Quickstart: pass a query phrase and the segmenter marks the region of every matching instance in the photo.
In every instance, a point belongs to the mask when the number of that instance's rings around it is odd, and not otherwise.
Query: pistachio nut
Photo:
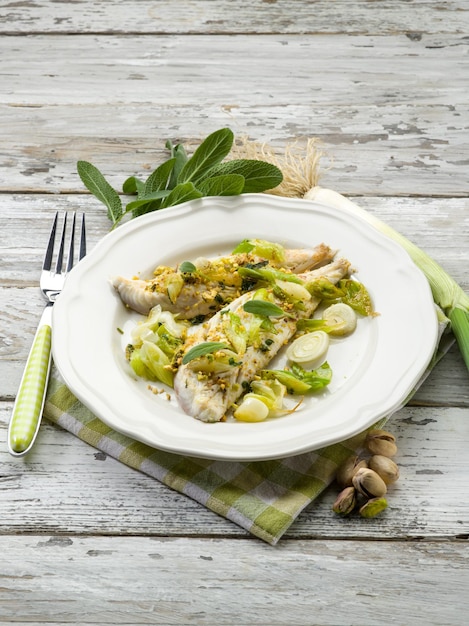
[[[388,485],[397,481],[399,477],[399,469],[396,463],[388,457],[381,455],[373,455],[368,462],[368,467],[376,472],[383,480]]]
[[[387,502],[386,498],[382,497],[379,497],[368,500],[359,510],[359,515],[366,518],[373,518],[387,508]]]
[[[391,457],[395,455],[397,451],[396,440],[393,434],[386,431],[376,429],[368,432],[365,441],[365,445],[371,454],[376,454]]]
[[[387,491],[387,486],[383,480],[374,470],[367,468],[362,468],[356,472],[352,479],[353,485],[359,493],[369,499],[384,496]]]
[[[343,487],[350,486],[352,485],[352,479],[354,474],[361,468],[366,468],[367,464],[366,460],[362,459],[355,455],[351,455],[338,469],[336,475],[336,480],[339,485]]]
[[[347,515],[353,511],[356,505],[356,492],[354,487],[350,486],[342,490],[338,495],[331,509],[336,513],[342,515]]]

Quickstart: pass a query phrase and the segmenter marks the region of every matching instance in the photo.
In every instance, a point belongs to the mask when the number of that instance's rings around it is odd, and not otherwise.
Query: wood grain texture
[[[91,160],[109,176],[112,183],[120,186],[128,175],[149,169],[162,160],[166,138],[196,143],[219,126],[230,126],[238,134],[283,148],[285,143],[304,137],[319,137],[334,168],[334,187],[345,193],[468,195],[467,179],[468,127],[465,112],[469,82],[467,40],[461,35],[415,40],[400,35],[378,36],[331,35],[314,37],[246,36],[195,36],[158,38],[113,36],[56,36],[0,38],[1,70],[9,80],[0,95],[0,128],[3,139],[0,155],[0,168],[4,168],[0,189],[51,192],[75,191],[83,188],[76,174],[77,159]],[[56,58],[51,69],[50,57]]]
[[[171,539],[46,536],[0,537],[0,548],[5,555],[0,566],[4,619],[22,622],[93,624],[130,624],[279,625],[321,624],[339,626],[354,624],[375,626],[379,607],[379,623],[461,625],[461,617],[469,608],[465,585],[469,582],[468,553],[461,553],[455,544],[436,542],[397,545],[393,542],[380,542],[379,557],[372,544],[353,541],[288,541],[273,550],[252,541],[213,539]],[[125,581],[115,573],[117,568],[128,572]],[[415,563],[419,563],[418,576],[415,575]],[[456,594],[459,599],[458,603],[451,602]],[[303,574],[297,576],[299,563]]]
[[[57,2],[53,0],[43,0],[39,5],[34,2],[5,2],[0,9],[0,33],[129,33],[170,34],[204,33],[211,34],[234,33],[280,33],[284,34],[309,33],[334,33],[338,32],[388,34],[399,32],[405,33],[411,38],[419,38],[424,33],[465,33],[463,26],[468,12],[467,4],[462,0],[454,0],[436,5],[428,0],[409,3],[392,0],[378,4],[362,0],[348,0],[345,12],[338,9],[337,2],[331,4],[326,0],[295,0],[294,9],[288,0],[241,0],[237,2],[235,12],[231,1],[187,0],[183,3],[176,0],[140,0],[130,16],[128,7],[115,0],[98,3],[87,0],[76,2]]]

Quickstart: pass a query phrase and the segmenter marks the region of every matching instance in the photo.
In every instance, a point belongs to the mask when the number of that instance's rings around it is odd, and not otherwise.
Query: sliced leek
[[[262,399],[254,394],[246,394],[242,402],[234,412],[234,416],[237,420],[247,422],[259,422],[265,420],[269,413],[269,408]]]
[[[329,335],[323,331],[319,330],[301,336],[294,340],[287,348],[286,355],[290,361],[301,364],[304,368],[313,368],[322,364],[326,357],[329,346]]]
[[[357,317],[355,311],[348,305],[344,303],[336,303],[325,309],[322,316],[328,325],[331,326],[330,334],[342,336],[350,334],[356,329],[357,323]]]
[[[276,280],[275,284],[287,298],[291,298],[295,302],[301,301],[305,302],[311,300],[312,297],[310,292],[302,285],[295,282],[280,280]]]
[[[326,387],[332,380],[332,371],[328,363],[324,362],[321,366],[309,372],[296,363],[291,364],[291,369],[277,370],[263,370],[261,373],[262,378],[268,380],[274,378],[284,385],[287,389],[287,393],[294,395],[302,395],[306,393],[319,391]]]

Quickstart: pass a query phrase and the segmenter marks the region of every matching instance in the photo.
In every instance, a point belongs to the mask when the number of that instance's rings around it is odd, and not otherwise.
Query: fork
[[[43,296],[47,302],[36,332],[20,384],[9,425],[8,434],[8,451],[14,456],[23,456],[32,448],[38,432],[42,415],[49,376],[51,361],[51,333],[52,307],[63,287],[67,275],[74,265],[75,234],[77,214],[73,211],[66,268],[63,272],[65,244],[67,225],[67,213],[64,213],[59,246],[55,267],[51,268],[59,219],[59,212],[56,212],[48,243],[40,278],[40,288]],[[79,252],[79,261],[86,255],[85,215],[81,215],[81,230]]]

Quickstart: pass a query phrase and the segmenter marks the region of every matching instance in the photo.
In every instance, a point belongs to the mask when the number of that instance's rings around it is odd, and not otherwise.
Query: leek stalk
[[[364,219],[378,230],[400,244],[408,253],[416,265],[422,270],[428,281],[433,295],[434,301],[442,310],[449,320],[454,335],[467,368],[469,371],[469,297],[455,281],[445,271],[440,265],[409,240],[394,229],[335,191],[316,186],[306,193],[304,198],[343,209]]]

